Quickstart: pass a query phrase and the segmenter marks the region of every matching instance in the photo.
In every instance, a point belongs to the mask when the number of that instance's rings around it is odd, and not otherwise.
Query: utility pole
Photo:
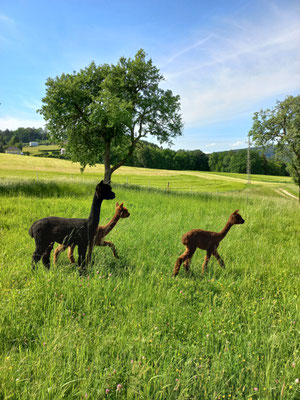
[[[251,184],[251,165],[250,148],[251,143],[250,140],[250,135],[248,135],[248,142],[247,159],[247,170],[248,180],[248,184]]]

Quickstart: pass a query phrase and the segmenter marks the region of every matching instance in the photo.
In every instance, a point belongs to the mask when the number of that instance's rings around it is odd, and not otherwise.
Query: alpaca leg
[[[52,241],[52,244],[51,242],[42,256],[42,261],[46,269],[47,268],[49,271],[50,267],[50,255],[53,248],[54,243]]]
[[[72,244],[72,245],[68,247],[68,258],[71,264],[75,264],[76,263],[75,261],[74,254],[75,244]]]
[[[88,265],[91,261],[92,252],[94,247],[94,246],[91,242],[88,246],[88,250],[87,261]]]
[[[190,253],[188,258],[185,260],[183,264],[186,271],[187,272],[189,271],[190,265],[192,258],[193,255],[196,249],[190,249]]]
[[[65,251],[66,247],[65,245],[61,244],[55,249],[54,253],[53,262],[55,264],[56,264],[59,256],[61,252]]]
[[[179,256],[176,262],[174,267],[173,274],[174,277],[178,275],[180,268],[181,264],[187,260],[192,258],[193,255],[195,251],[195,249],[190,248],[186,248],[185,252]]]
[[[37,264],[40,260],[42,256],[42,255],[38,249],[37,248],[33,254],[32,259],[32,270],[35,270]]]
[[[109,246],[111,249],[113,253],[114,257],[118,259],[119,257],[115,246],[112,242],[108,241],[102,241],[101,244],[101,246]]]
[[[86,263],[86,258],[85,260],[87,248],[87,244],[85,245],[79,245],[78,248],[78,265],[82,270],[85,269]]]
[[[213,253],[213,254],[217,260],[220,266],[220,267],[225,268],[225,264],[223,260],[220,256],[218,252],[217,251],[216,249]]]
[[[203,275],[205,271],[208,263],[210,259],[211,255],[212,254],[207,252],[206,257],[205,255],[204,261],[202,265],[202,273]]]
[[[40,260],[45,252],[47,248],[47,244],[46,247],[44,244],[44,246],[40,244],[36,244],[36,248],[33,254],[32,259],[32,270],[35,270],[37,264]]]
[[[191,258],[189,258],[183,263],[184,269],[185,267],[186,272],[188,272],[190,268]]]

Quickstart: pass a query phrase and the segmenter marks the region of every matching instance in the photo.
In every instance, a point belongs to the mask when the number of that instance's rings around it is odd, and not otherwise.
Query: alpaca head
[[[123,203],[119,204],[117,201],[116,206],[116,211],[120,217],[121,218],[127,218],[131,215],[130,214],[127,208],[123,206]]]
[[[238,210],[236,210],[231,214],[229,219],[232,224],[243,224],[245,221],[238,212],[240,211]]]
[[[95,192],[98,199],[102,198],[100,199],[110,200],[115,198],[115,194],[112,190],[110,185],[103,182],[103,180],[96,186],[96,190]]]

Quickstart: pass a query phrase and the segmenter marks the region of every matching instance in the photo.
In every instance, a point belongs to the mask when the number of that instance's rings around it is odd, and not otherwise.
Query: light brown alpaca
[[[212,254],[216,258],[219,264],[222,268],[226,268],[224,262],[217,251],[220,241],[225,237],[232,226],[236,224],[243,224],[245,221],[238,212],[240,210],[235,210],[230,216],[224,228],[219,232],[206,231],[199,229],[195,229],[191,230],[184,234],[182,238],[182,242],[186,247],[185,252],[179,256],[176,262],[174,267],[173,276],[176,276],[179,272],[180,266],[184,261],[184,266],[187,272],[189,269],[191,260],[193,255],[197,248],[207,251],[202,267],[202,274],[204,273],[211,256]]]
[[[123,206],[123,203],[119,204],[117,201],[116,206],[115,213],[113,217],[109,222],[109,223],[104,226],[98,226],[95,236],[93,244],[89,246],[87,260],[90,261],[92,252],[94,246],[109,246],[114,254],[114,257],[119,258],[117,252],[116,248],[112,242],[103,240],[105,236],[109,234],[111,230],[115,227],[120,218],[128,218],[130,215],[128,209]],[[57,262],[59,254],[64,251],[68,247],[63,245],[59,245],[55,250],[54,255],[54,265]],[[71,263],[75,263],[74,255],[73,254],[75,246],[69,246],[68,251],[68,257]]]

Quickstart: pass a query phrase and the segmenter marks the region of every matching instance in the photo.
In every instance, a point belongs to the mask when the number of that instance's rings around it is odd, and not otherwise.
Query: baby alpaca
[[[88,255],[88,259],[90,260],[92,251],[94,246],[109,246],[114,254],[114,257],[119,258],[117,252],[116,248],[112,242],[103,240],[106,235],[115,227],[120,218],[129,218],[130,214],[127,208],[121,202],[120,206],[117,201],[116,206],[115,213],[113,217],[109,222],[109,223],[104,226],[98,226],[94,240],[93,245],[89,245]],[[59,254],[65,250],[67,246],[61,244],[55,249],[54,256],[54,264],[56,264]],[[75,263],[73,252],[74,252],[75,245],[74,244],[68,247],[68,257],[71,263]]]
[[[238,212],[240,210],[235,210],[230,216],[224,228],[219,232],[206,231],[199,229],[195,229],[191,230],[184,234],[182,238],[182,242],[186,247],[185,252],[179,256],[175,264],[173,275],[174,276],[178,275],[181,264],[184,262],[184,266],[187,272],[188,271],[192,257],[197,248],[207,251],[202,267],[202,274],[204,273],[211,256],[212,255],[216,258],[219,264],[222,268],[226,268],[224,262],[217,251],[220,241],[225,237],[232,226],[236,224],[243,224],[245,221]]]

